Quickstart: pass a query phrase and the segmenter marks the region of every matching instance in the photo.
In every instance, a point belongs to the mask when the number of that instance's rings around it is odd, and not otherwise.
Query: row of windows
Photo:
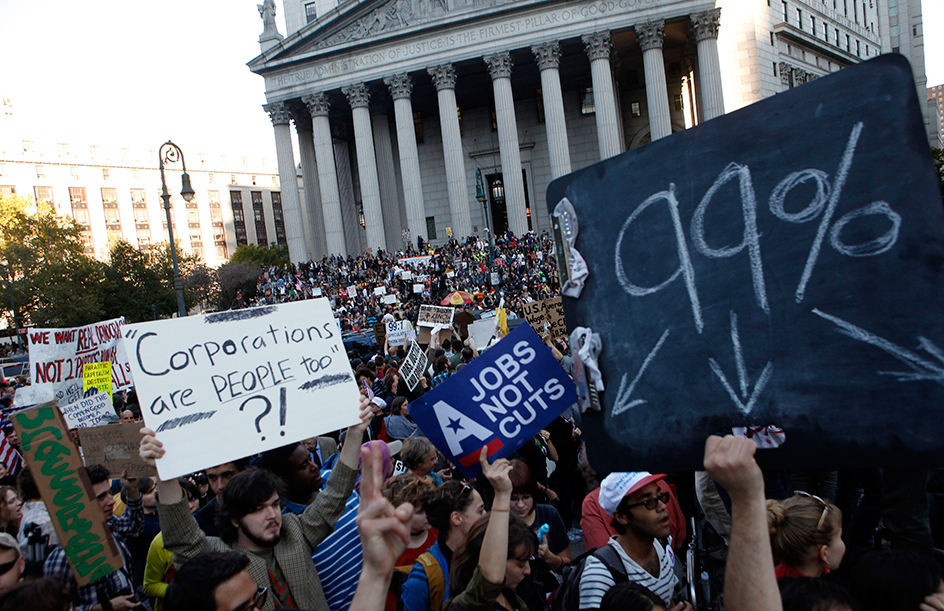
[[[36,178],[47,178],[46,166],[42,164],[35,164]],[[112,168],[101,168],[103,180],[108,181],[112,180]],[[76,166],[70,166],[70,172],[72,177],[77,180],[81,178],[80,167]],[[138,169],[132,169],[131,174],[132,180],[140,181],[140,173]],[[258,175],[251,175],[251,183],[254,187],[259,184],[260,180]],[[211,185],[216,183],[216,177],[214,173],[208,173],[208,181]],[[0,164],[0,176],[7,175],[7,170],[5,164]],[[238,184],[236,174],[230,174],[230,184]],[[278,186],[279,180],[279,176],[271,176],[272,184]]]
[[[832,44],[837,48],[842,48],[842,42],[839,28],[833,28],[834,37],[831,41],[830,37],[829,24],[824,20],[822,20],[822,40],[828,44]],[[811,15],[810,18],[810,31],[814,37],[819,37],[817,21],[816,17]],[[802,9],[797,8],[797,25],[800,30],[805,30],[803,13]],[[851,38],[849,34],[845,34],[845,52],[852,54],[852,49]],[[783,0],[784,22],[788,24],[790,23],[788,14],[789,10],[787,1]],[[860,40],[855,39],[855,56],[862,57],[862,48]],[[865,57],[869,57],[871,53],[870,47],[867,43],[865,46]],[[775,44],[773,32],[771,34],[771,45]],[[874,22],[871,27],[866,29],[874,29]],[[863,13],[865,6],[863,2]]]
[[[246,230],[246,223],[242,199],[242,193],[238,191],[230,191],[230,198],[233,214],[235,235],[237,245],[248,245],[248,238]],[[251,191],[251,199],[253,211],[253,215],[258,245],[265,246],[269,245],[265,219],[262,191]],[[277,244],[286,244],[286,238],[280,192],[270,192],[271,201]]]

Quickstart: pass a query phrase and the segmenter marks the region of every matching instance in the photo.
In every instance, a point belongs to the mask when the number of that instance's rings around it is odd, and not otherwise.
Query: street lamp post
[[[187,173],[183,154],[180,148],[169,140],[160,147],[159,154],[159,163],[162,186],[161,196],[166,215],[173,269],[173,282],[177,297],[178,307],[178,316],[183,317],[187,316],[183,293],[183,288],[178,266],[178,262],[174,237],[170,203],[170,195],[167,189],[163,164],[176,162],[179,158],[183,169],[181,194],[186,202],[191,202],[195,194],[191,184],[189,174]]]

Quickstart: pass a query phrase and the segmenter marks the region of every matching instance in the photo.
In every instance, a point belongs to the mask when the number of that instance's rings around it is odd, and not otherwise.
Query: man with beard
[[[677,603],[673,598],[678,579],[674,573],[675,558],[671,543],[669,514],[667,505],[669,494],[661,491],[656,483],[666,475],[653,475],[647,472],[611,473],[601,482],[599,501],[601,506],[613,519],[612,525],[618,534],[607,543],[623,567],[613,569],[624,573],[629,581],[641,585],[663,600],[666,609],[670,611],[691,611],[691,605],[686,602]],[[580,580],[580,609],[599,609],[603,597],[615,584],[613,573],[601,559],[598,552],[587,558]]]
[[[249,574],[259,588],[269,588],[270,596],[263,609],[287,607],[324,611],[329,610],[312,558],[313,551],[331,533],[353,490],[359,462],[359,447],[371,415],[366,399],[361,401],[361,423],[347,429],[347,439],[326,487],[301,515],[282,514],[278,479],[268,471],[252,469],[232,477],[223,491],[218,521],[222,538],[208,537],[200,530],[190,512],[177,480],[162,481],[159,485],[159,514],[166,549],[174,553],[175,564],[179,565],[204,552],[233,550],[250,557]],[[144,429],[139,455],[151,464],[165,452],[152,430]]]

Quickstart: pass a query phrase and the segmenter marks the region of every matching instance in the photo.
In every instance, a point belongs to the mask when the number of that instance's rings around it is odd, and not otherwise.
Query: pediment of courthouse
[[[664,20],[714,8],[715,1],[671,0],[586,0],[577,2],[476,0],[386,0],[346,4],[288,37],[250,62],[250,70],[265,77],[267,99],[271,102],[285,101],[316,91],[328,91],[354,81],[367,82],[394,74],[424,71],[430,66],[446,62],[458,62],[512,49],[523,49],[552,40],[576,39],[590,31],[615,31],[651,21]]]

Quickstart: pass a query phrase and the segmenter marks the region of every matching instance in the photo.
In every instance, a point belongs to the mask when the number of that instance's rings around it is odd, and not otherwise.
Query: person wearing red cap
[[[608,543],[619,557],[629,581],[645,587],[662,600],[669,611],[692,611],[690,603],[673,601],[678,579],[674,573],[675,558],[671,543],[669,513],[666,505],[670,494],[661,491],[657,483],[666,476],[644,472],[612,473],[601,482],[599,501],[601,506],[613,519],[612,525],[617,533]],[[580,609],[598,609],[605,594],[616,583],[610,570],[597,556],[589,556],[580,579]],[[660,540],[668,541],[664,547]]]

